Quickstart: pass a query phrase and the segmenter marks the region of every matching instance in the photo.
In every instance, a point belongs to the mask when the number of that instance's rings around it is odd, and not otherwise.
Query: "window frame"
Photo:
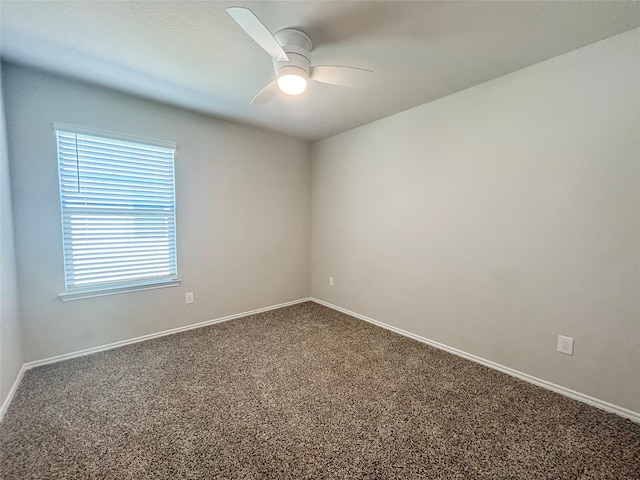
[[[65,292],[58,295],[59,300],[66,301],[139,291],[178,286],[182,281],[178,274],[177,228],[175,174],[175,154],[177,150],[175,143],[161,140],[140,137],[109,131],[62,123],[54,121],[53,126],[56,144],[56,157],[58,172],[58,187],[61,225],[62,252],[63,256]],[[112,284],[91,285],[69,289],[67,271],[67,248],[65,236],[65,211],[62,198],[63,192],[60,167],[61,167],[58,132],[64,132],[69,134],[93,136],[103,139],[135,143],[150,147],[157,147],[173,150],[172,158],[173,164],[172,172],[173,214],[173,225],[174,237],[172,241],[174,249],[175,274],[165,278],[159,277],[144,279],[135,279]]]

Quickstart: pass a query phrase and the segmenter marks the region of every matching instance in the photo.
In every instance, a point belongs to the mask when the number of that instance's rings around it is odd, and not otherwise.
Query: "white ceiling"
[[[40,68],[311,141],[320,139],[444,96],[616,34],[640,26],[640,1],[505,2],[395,1],[366,2],[344,1],[220,1],[0,1],[1,55],[6,60]],[[314,83],[298,98],[282,95],[263,107],[249,106],[249,102],[260,89],[274,78],[271,58],[247,36],[224,10],[233,4],[250,8],[272,32],[292,26],[309,33],[314,43],[312,63],[351,65],[376,71],[373,85],[360,90]]]

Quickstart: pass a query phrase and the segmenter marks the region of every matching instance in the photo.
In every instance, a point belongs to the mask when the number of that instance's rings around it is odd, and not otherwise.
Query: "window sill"
[[[115,288],[107,288],[98,290],[69,293],[62,293],[57,296],[63,302],[112,295],[114,295],[139,291],[173,287],[180,285],[182,279],[175,279],[162,282],[126,286]]]

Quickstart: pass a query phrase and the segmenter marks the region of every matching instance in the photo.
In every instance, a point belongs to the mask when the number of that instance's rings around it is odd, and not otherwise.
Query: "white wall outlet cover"
[[[193,292],[187,292],[185,298],[185,303],[188,304],[192,304],[194,301],[194,296]]]
[[[334,286],[334,277],[330,276],[328,280],[329,286]]]
[[[558,336],[557,351],[569,355],[573,355],[574,339],[571,337],[560,335]]]

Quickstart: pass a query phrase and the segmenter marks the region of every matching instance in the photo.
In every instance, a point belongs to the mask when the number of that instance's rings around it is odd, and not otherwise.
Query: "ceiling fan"
[[[275,73],[275,80],[263,88],[251,101],[251,105],[260,105],[266,103],[280,91],[289,95],[299,95],[305,91],[309,80],[313,80],[338,86],[359,87],[364,86],[370,82],[373,76],[373,72],[365,69],[347,66],[327,65],[311,65],[310,54],[313,47],[310,37],[305,33],[295,28],[285,28],[272,35],[251,10],[243,7],[231,7],[226,10],[243,30],[261,47],[272,56]]]

